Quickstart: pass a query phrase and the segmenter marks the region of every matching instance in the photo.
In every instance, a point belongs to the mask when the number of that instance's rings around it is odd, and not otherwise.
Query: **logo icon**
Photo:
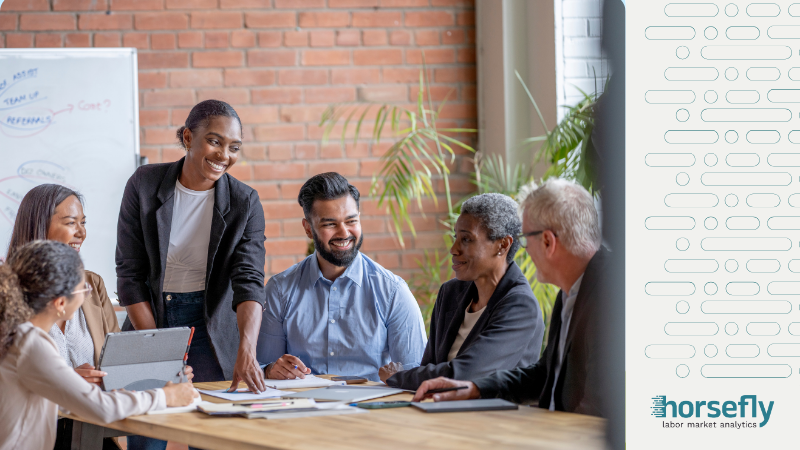
[[[666,396],[657,396],[652,398],[653,402],[653,406],[651,408],[651,415],[662,418],[666,417]]]

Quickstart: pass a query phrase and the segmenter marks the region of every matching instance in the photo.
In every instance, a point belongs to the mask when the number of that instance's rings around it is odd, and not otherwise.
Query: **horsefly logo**
[[[669,419],[678,417],[689,420],[686,424],[688,428],[745,428],[764,427],[769,422],[775,401],[764,402],[758,400],[756,395],[742,395],[738,401],[731,400],[725,401],[712,400],[706,401],[669,401],[665,395],[653,396],[650,416]],[[683,428],[683,422],[664,421],[664,427],[671,428]],[[724,422],[706,422],[707,417],[713,419],[718,418]]]

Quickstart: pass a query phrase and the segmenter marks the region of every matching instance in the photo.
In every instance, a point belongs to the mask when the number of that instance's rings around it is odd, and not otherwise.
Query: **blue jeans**
[[[167,327],[195,327],[195,329],[190,348],[187,364],[193,368],[194,377],[193,382],[225,381],[223,371],[216,358],[204,318],[204,290],[190,293],[162,293],[166,311],[166,321]],[[141,436],[128,436],[128,450],[165,450],[167,442],[162,440]]]

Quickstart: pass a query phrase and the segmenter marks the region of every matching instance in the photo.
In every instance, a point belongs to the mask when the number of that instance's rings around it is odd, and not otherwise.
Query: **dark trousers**
[[[72,419],[64,418],[59,418],[57,424],[57,430],[56,441],[54,446],[54,450],[70,450],[72,447],[72,434],[74,421]],[[120,448],[114,439],[115,438],[103,438],[102,450],[120,450]]]
[[[165,292],[163,296],[166,307],[166,319],[167,327],[194,327],[195,329],[189,353],[187,364],[193,368],[194,374],[193,382],[202,382],[225,381],[224,373],[215,355],[204,317],[204,290],[190,293],[171,293]]]
[[[163,296],[166,312],[166,319],[167,327],[194,327],[195,329],[189,353],[187,364],[193,368],[194,377],[193,382],[225,381],[224,373],[215,355],[204,317],[204,290],[190,293],[173,293],[165,292]],[[128,436],[128,450],[164,450],[167,445],[166,441],[140,436]]]

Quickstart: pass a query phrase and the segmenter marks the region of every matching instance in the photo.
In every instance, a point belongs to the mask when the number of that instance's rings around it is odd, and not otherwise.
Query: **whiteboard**
[[[0,166],[0,250],[5,257],[20,200],[32,187],[45,183],[59,183],[76,190],[85,196],[84,208],[87,219],[87,236],[80,253],[86,268],[103,276],[110,298],[116,298],[115,253],[117,220],[125,183],[139,164],[137,60],[136,49],[118,49],[0,49],[0,150],[3,162]]]

